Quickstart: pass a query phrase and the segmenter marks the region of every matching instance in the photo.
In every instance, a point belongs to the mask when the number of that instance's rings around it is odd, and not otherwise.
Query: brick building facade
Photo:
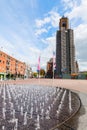
[[[53,76],[53,58],[51,58],[47,63],[47,69],[46,78],[52,78]]]
[[[10,77],[14,78],[13,77],[15,78],[18,77],[24,77],[25,73],[26,66],[25,63],[18,60],[9,55],[4,52],[0,51],[0,80],[1,78],[4,79]]]

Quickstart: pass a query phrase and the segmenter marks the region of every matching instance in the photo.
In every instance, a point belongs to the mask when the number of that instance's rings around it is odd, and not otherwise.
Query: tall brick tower
[[[56,37],[56,72],[57,76],[64,74],[62,73],[71,74],[75,72],[75,52],[74,41],[73,30],[69,28],[69,22],[68,18],[63,16],[60,20],[59,25],[59,30],[57,30]]]

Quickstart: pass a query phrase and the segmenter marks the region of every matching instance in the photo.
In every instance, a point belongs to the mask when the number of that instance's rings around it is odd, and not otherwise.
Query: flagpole
[[[53,80],[54,78],[54,61],[53,63]]]
[[[54,86],[54,68],[55,64],[54,66],[55,62],[55,52],[53,50],[53,79],[52,86]]]
[[[55,62],[55,52],[53,50],[53,80],[54,78],[54,70],[55,64],[54,66]]]
[[[40,83],[40,57],[39,55],[38,62],[38,68],[37,66],[38,73],[39,85]]]
[[[39,74],[38,75],[40,80],[40,69],[39,71]]]
[[[54,59],[53,61],[53,73],[52,84],[52,88],[54,85]]]

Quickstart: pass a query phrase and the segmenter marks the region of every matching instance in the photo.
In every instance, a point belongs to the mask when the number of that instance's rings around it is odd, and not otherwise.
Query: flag
[[[40,57],[39,55],[38,62],[37,70],[39,73],[40,69]]]
[[[56,67],[56,61],[55,52],[53,50],[53,71]]]

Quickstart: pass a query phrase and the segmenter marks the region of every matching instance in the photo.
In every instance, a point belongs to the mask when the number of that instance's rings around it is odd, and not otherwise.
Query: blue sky
[[[70,22],[71,28],[74,29],[74,38],[76,50],[76,60],[78,61],[80,70],[87,70],[87,54],[86,50],[87,46],[87,18],[86,14],[87,10],[87,1],[85,0],[34,0],[0,0],[0,48],[7,53],[16,58],[30,64],[34,71],[37,69],[37,64],[39,55],[41,55],[41,68],[46,68],[46,62],[52,57],[52,53],[55,49],[56,43],[56,31],[60,28],[58,27],[59,21],[59,19],[64,15],[69,18]]]

